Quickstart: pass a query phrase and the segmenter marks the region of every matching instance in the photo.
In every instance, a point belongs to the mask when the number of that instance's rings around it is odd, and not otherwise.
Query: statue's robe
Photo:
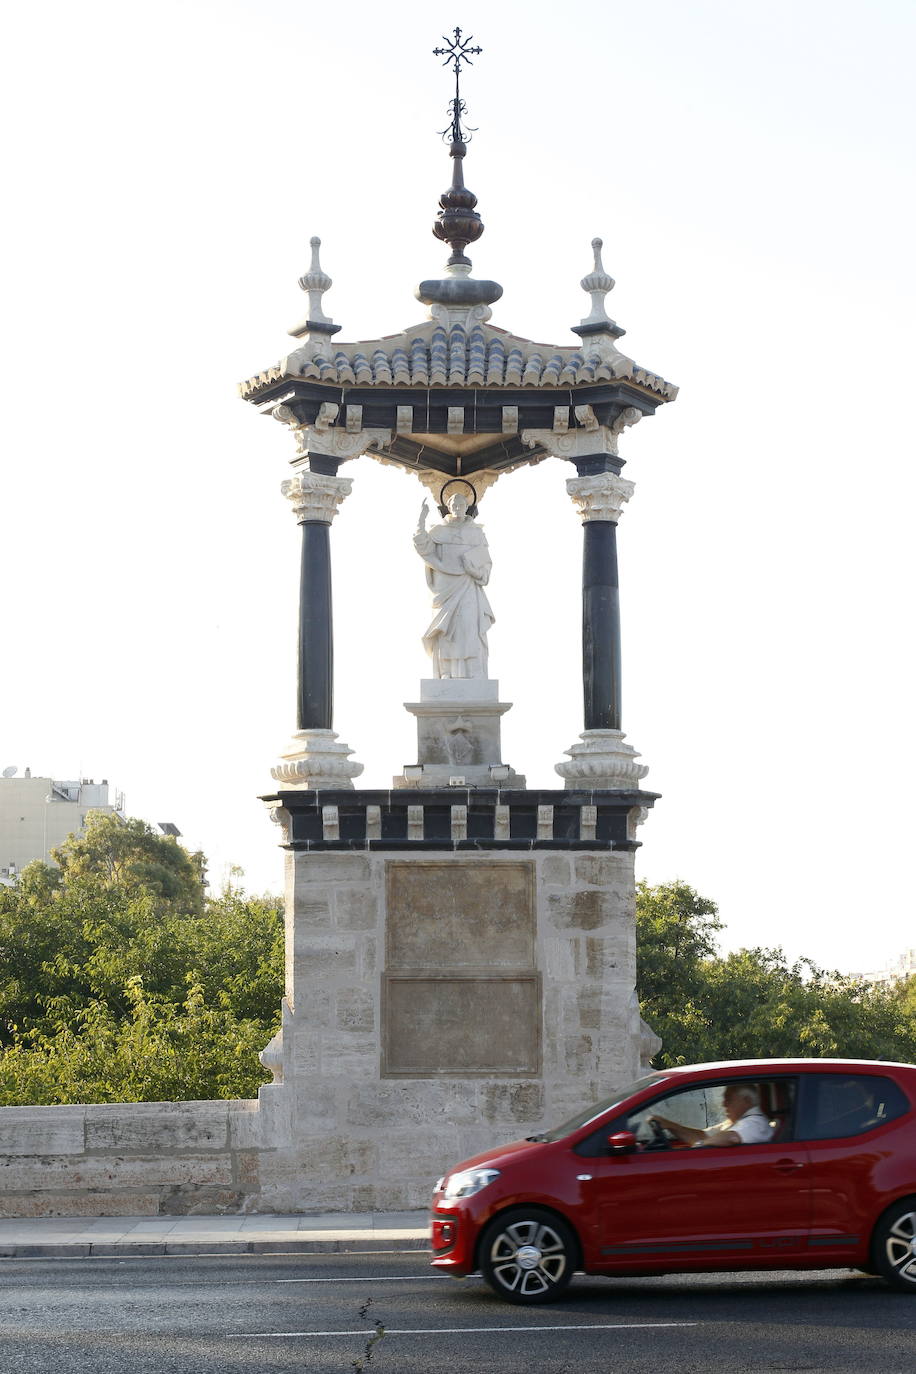
[[[484,531],[468,518],[449,517],[444,524],[415,535],[415,547],[426,565],[427,582],[433,593],[434,616],[423,637],[424,647],[432,659],[435,676],[441,678],[487,678],[487,633],[495,618],[484,590],[492,567]]]

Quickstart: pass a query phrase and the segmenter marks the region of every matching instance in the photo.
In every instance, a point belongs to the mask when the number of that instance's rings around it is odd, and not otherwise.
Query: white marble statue
[[[432,661],[436,678],[487,678],[487,633],[495,618],[484,590],[492,567],[485,534],[468,513],[468,499],[460,492],[449,498],[446,522],[427,531],[428,503],[424,500],[414,541],[415,547],[426,565],[427,582],[433,593],[434,616],[423,637],[424,646]]]

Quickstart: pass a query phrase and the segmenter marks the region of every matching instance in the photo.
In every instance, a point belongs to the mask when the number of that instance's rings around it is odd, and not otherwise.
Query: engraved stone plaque
[[[534,969],[535,929],[534,869],[530,863],[481,863],[391,862],[387,867],[387,966],[390,971],[415,970],[455,971],[464,970],[530,970]]]
[[[384,1074],[389,1075],[427,1076],[534,1075],[539,1071],[539,1025],[540,987],[537,973],[512,977],[431,977],[423,978],[388,976],[385,981],[383,1019],[385,1027]]]

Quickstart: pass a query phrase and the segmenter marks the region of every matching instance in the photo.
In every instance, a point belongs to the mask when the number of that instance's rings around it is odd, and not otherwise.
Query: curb
[[[418,1237],[403,1237],[343,1238],[336,1240],[308,1240],[180,1242],[112,1242],[57,1244],[26,1243],[11,1245],[0,1244],[0,1259],[18,1258],[115,1258],[127,1256],[196,1256],[230,1254],[330,1254],[429,1253],[428,1236]]]

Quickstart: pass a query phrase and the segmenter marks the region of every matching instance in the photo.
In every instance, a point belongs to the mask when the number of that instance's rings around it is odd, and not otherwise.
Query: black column
[[[584,711],[584,729],[621,729],[621,659],[619,593],[616,542],[616,523],[604,520],[589,520],[584,523],[582,632]]]
[[[330,523],[306,519],[301,525],[302,537],[299,622],[298,669],[298,729],[331,729],[333,710],[333,649],[330,550]]]

